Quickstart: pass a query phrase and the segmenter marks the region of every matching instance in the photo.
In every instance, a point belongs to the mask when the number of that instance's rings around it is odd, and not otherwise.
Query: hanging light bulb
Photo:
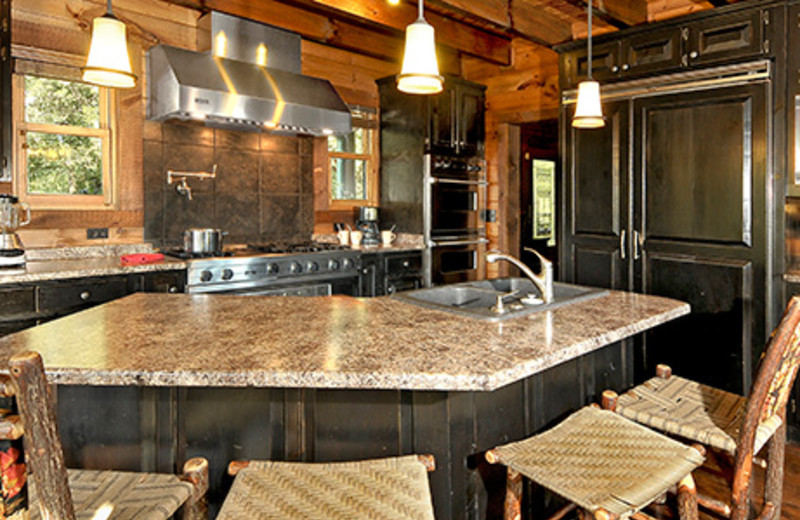
[[[576,128],[600,128],[605,126],[605,120],[602,111],[599,83],[592,78],[592,0],[589,0],[587,9],[588,11],[588,36],[587,43],[588,51],[587,55],[588,61],[588,79],[578,84],[578,95],[575,113],[572,120],[572,126]]]
[[[423,0],[419,0],[419,18],[406,28],[406,37],[403,63],[401,72],[397,77],[397,87],[400,91],[413,94],[435,94],[442,91],[444,78],[439,74],[435,45],[434,30],[425,20],[423,14]]]
[[[111,0],[107,0],[107,14],[94,19],[91,43],[86,65],[83,69],[82,79],[87,82],[102,86],[121,88],[130,88],[135,85],[136,77],[132,72],[131,61],[128,53],[125,24],[113,15],[111,4]]]

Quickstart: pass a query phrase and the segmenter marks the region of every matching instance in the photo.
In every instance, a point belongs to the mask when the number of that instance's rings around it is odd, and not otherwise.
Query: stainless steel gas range
[[[227,250],[221,253],[204,257],[195,257],[176,250],[166,254],[188,259],[186,292],[197,294],[205,293],[251,295],[297,295],[301,296],[342,294],[358,296],[360,252],[333,244],[309,242],[291,244],[263,244],[249,245],[244,248]]]

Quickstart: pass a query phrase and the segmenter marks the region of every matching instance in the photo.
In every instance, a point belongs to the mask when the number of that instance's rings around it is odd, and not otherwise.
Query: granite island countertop
[[[609,295],[494,324],[421,308],[390,297],[358,298],[344,296],[322,297],[245,297],[230,295],[134,294],[0,339],[0,356],[7,358],[14,353],[32,349],[42,354],[50,382],[61,384],[230,387],[280,387],[466,391],[491,391],[689,313],[689,305],[675,300],[639,294],[610,291]]]

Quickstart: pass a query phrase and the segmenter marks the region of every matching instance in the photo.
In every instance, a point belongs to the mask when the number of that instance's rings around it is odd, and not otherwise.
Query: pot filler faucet
[[[528,266],[518,259],[514,257],[495,250],[487,252],[486,259],[488,263],[494,263],[501,259],[509,262],[520,269],[524,275],[528,277],[539,290],[545,304],[553,302],[553,264],[539,253],[531,248],[524,249],[534,254],[538,257],[540,264],[540,271],[538,275],[533,272]]]

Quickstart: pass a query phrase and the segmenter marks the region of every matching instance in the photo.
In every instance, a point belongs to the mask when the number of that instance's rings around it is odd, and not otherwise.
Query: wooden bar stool
[[[184,466],[184,474],[179,477],[175,475],[95,470],[67,470],[58,433],[54,405],[46,380],[41,357],[36,353],[28,352],[12,357],[9,364],[11,376],[0,376],[0,395],[13,398],[18,409],[18,415],[12,410],[4,410],[0,422],[0,448],[3,518],[15,519],[80,520],[167,520],[182,506],[180,513],[185,520],[207,520],[208,514],[204,499],[208,486],[208,462],[203,458],[190,459]]]
[[[579,410],[551,429],[523,440],[498,447],[485,453],[489,463],[500,463],[508,467],[505,507],[505,520],[520,520],[523,476],[571,501],[551,518],[560,518],[577,506],[598,520],[633,517],[648,518],[639,511],[677,485],[680,518],[694,520],[698,516],[694,482],[690,473],[705,460],[701,449],[686,446],[606,410],[590,405]]]
[[[763,505],[758,519],[779,518],[782,499],[786,434],[785,423],[787,402],[800,364],[800,297],[795,296],[791,299],[780,323],[773,333],[759,367],[755,381],[747,398],[673,375],[669,366],[659,364],[656,377],[619,396],[612,392],[604,393],[605,406],[628,418],[659,430],[710,446],[734,457],[730,504],[699,496],[700,504],[727,517],[737,520],[748,518],[750,514],[752,472],[754,457],[766,444],[767,448],[767,473]]]
[[[434,520],[431,497],[427,475],[435,466],[433,457],[428,455],[411,455],[391,458],[332,463],[308,463],[267,461],[231,462],[228,472],[236,478],[216,520],[268,520]]]

